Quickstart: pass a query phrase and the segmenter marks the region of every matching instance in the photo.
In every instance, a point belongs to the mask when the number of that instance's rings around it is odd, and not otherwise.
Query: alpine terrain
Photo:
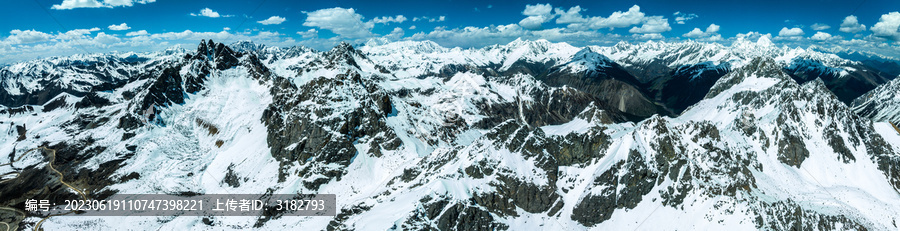
[[[521,40],[475,49],[447,48],[430,41],[397,41],[374,39],[359,45],[343,43],[325,52],[305,47],[270,47],[247,41],[225,44],[204,39],[195,49],[174,48],[150,53],[108,53],[37,59],[0,67],[0,200],[0,223],[16,229],[77,230],[230,230],[235,229],[390,230],[898,230],[900,221],[900,132],[900,87],[896,60],[885,58],[875,61],[836,49],[778,47],[764,36],[757,41],[739,39],[731,45],[695,42],[651,42],[579,47],[545,40]],[[284,216],[270,212],[251,217],[139,216],[108,217],[41,214],[23,211],[26,200],[103,199],[118,194],[337,194],[337,216]]]

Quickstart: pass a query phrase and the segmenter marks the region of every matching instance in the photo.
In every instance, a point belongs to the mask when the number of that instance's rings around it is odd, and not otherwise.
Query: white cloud
[[[441,22],[446,20],[446,17],[444,16],[440,16],[436,18],[432,18],[427,16],[424,16],[420,17],[415,17],[411,20],[414,22],[419,21],[437,22]]]
[[[567,28],[574,30],[594,30],[604,28],[614,29],[615,28],[622,28],[640,24],[647,24],[637,28],[632,28],[633,33],[657,33],[670,30],[667,19],[660,16],[654,16],[646,17],[638,5],[634,5],[625,12],[619,11],[613,12],[610,16],[605,18],[600,16],[592,17],[583,17],[580,12],[584,10],[579,6],[573,7],[566,11],[562,9],[556,9],[555,12],[559,17],[556,24],[568,24]]]
[[[859,24],[857,17],[853,15],[850,15],[845,18],[840,26],[839,30],[842,32],[849,33],[857,33],[866,30],[866,26],[862,24]]]
[[[550,3],[546,4],[526,5],[526,7],[522,14],[528,16],[549,16],[553,10],[551,5],[549,4]]]
[[[526,30],[516,24],[484,27],[466,27],[459,29],[446,30],[441,26],[428,33],[420,32],[410,36],[414,40],[431,40],[442,44],[448,46],[476,47],[491,44],[496,44],[508,42],[516,38],[521,37],[525,34]]]
[[[645,14],[642,12],[640,12],[640,6],[634,5],[626,12],[617,11],[613,13],[607,18],[597,17],[591,17],[588,23],[590,27],[595,29],[604,28],[621,28],[630,26],[635,25],[641,23],[645,21]],[[667,18],[665,24],[668,28]],[[660,17],[654,22],[659,22]]]
[[[651,33],[649,34],[642,34],[640,35],[636,34],[632,35],[634,38],[644,40],[662,39],[664,38],[661,34],[657,33]]]
[[[653,34],[658,34],[662,32],[670,31],[671,29],[668,23],[668,19],[664,18],[661,16],[652,16],[648,17],[641,27],[634,27],[629,30],[630,33]]]
[[[307,12],[307,18],[303,25],[310,27],[317,27],[321,29],[329,30],[345,38],[363,38],[372,36],[371,30],[374,26],[374,22],[362,22],[363,16],[356,13],[354,9],[350,8],[348,9],[336,7],[338,8],[321,9],[311,12]]]
[[[413,25],[409,27],[409,30],[414,30],[417,28],[415,27],[417,26]]]
[[[737,39],[743,39],[751,41],[756,41],[760,38],[762,37],[766,37],[768,39],[766,40],[771,40],[773,37],[770,33],[762,34],[758,32],[752,31],[751,32],[745,33],[739,33],[734,37]]]
[[[375,23],[387,24],[392,22],[401,23],[402,23],[408,19],[404,16],[402,15],[398,15],[395,17],[391,17],[387,16],[383,17],[377,17],[372,20]]]
[[[526,5],[526,7],[522,14],[527,16],[517,24],[524,28],[531,30],[537,30],[542,29],[542,24],[553,19],[556,15],[551,14],[553,10],[551,4],[538,4],[534,5]]]
[[[793,28],[789,29],[785,27],[783,27],[779,32],[778,36],[783,37],[795,37],[804,35],[804,33],[802,29],[800,28]]]
[[[517,24],[526,29],[533,30],[537,30],[542,29],[542,24],[545,22],[550,20],[551,19],[543,16],[529,16],[525,18],[518,22],[519,23]]]
[[[109,35],[104,33],[105,32],[99,32],[95,38],[94,37],[93,41],[101,44],[112,44],[121,41],[119,38],[113,35]]]
[[[308,29],[310,30],[297,32],[298,35],[301,35],[302,38],[307,39],[314,38],[318,37],[318,31],[315,29]]]
[[[895,12],[886,13],[880,17],[879,22],[870,28],[874,36],[888,39],[896,42],[900,42],[900,12]]]
[[[13,30],[9,33],[12,34],[3,41],[13,44],[25,44],[46,41],[50,39],[51,35],[43,32],[32,30],[24,30],[26,31],[18,30]]]
[[[698,28],[695,28],[689,32],[682,35],[683,37],[694,38],[699,38],[704,36],[706,34]]]
[[[144,36],[150,34],[145,30],[138,30],[140,31],[135,31],[126,33],[126,36]]]
[[[820,23],[816,23],[811,26],[811,29],[818,31],[819,30],[826,30],[832,28],[829,25]]]
[[[404,33],[403,29],[398,27],[395,27],[390,34],[386,35],[385,37],[390,39],[397,40],[398,40],[403,37]]]
[[[715,24],[711,24],[707,27],[706,32],[707,33],[717,33],[719,31],[720,27],[720,26]]]
[[[126,22],[121,24],[117,25],[111,25],[107,27],[111,30],[117,31],[124,30],[132,29],[130,28],[132,27],[127,26]]]
[[[265,20],[257,21],[259,23],[265,25],[269,25],[276,24],[274,25],[280,24],[286,20],[285,18],[278,16],[271,16],[271,17]]]
[[[206,39],[223,40],[227,38],[231,37],[231,33],[225,31],[217,32],[194,32],[190,30],[186,30],[181,32],[170,32],[155,34],[151,34],[150,38],[154,39],[167,40],[197,40]]]
[[[831,34],[819,31],[817,33],[810,37],[810,39],[819,41],[823,41],[828,40],[832,38],[832,36]]]
[[[104,0],[102,3],[97,0],[64,0],[59,4],[55,4],[51,6],[51,9],[62,10],[66,10],[80,8],[110,8],[122,6],[133,6],[134,3],[143,4],[152,3],[157,0]]]
[[[233,17],[233,15],[221,15],[217,12],[208,8],[203,8],[205,9],[201,9],[199,14],[194,13],[190,13],[190,15],[195,16],[201,16],[213,18],[224,17]]]
[[[56,39],[71,40],[75,40],[82,39],[86,38],[86,35],[90,34],[95,31],[99,31],[101,29],[94,27],[96,28],[86,29],[76,29],[68,31],[64,33],[60,33],[55,37]]]
[[[133,6],[134,3],[138,3],[143,4],[155,2],[157,0],[104,0],[104,4],[114,7],[121,6]]]
[[[680,11],[678,12],[676,12],[672,15],[676,16],[675,20],[676,24],[685,24],[685,22],[693,19],[698,17],[697,15],[692,13],[688,14],[681,13]]]
[[[555,9],[555,14],[560,16],[556,21],[557,24],[583,23],[587,21],[587,19],[583,18],[581,14],[582,8],[579,6],[576,6],[569,8],[569,10],[565,11],[561,8]]]
[[[707,38],[718,38],[713,40],[716,40],[721,39],[721,35],[716,34],[720,30],[720,26],[715,24],[710,24],[706,29],[705,31],[700,30],[699,28],[695,28],[689,32],[682,35],[684,37],[692,38],[697,39],[709,37]]]

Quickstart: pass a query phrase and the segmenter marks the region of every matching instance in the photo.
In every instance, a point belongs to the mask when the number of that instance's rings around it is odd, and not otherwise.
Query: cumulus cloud
[[[737,39],[742,39],[754,41],[759,39],[765,36],[767,40],[770,40],[774,37],[769,33],[763,34],[758,32],[752,31],[751,32],[745,33],[739,33],[734,37]]]
[[[133,6],[134,3],[143,4],[152,3],[157,0],[105,0],[101,2],[97,0],[63,0],[63,2],[59,4],[55,4],[51,6],[51,9],[62,10],[66,10],[80,8],[110,8],[122,6]]]
[[[403,37],[404,33],[403,29],[398,27],[395,27],[390,34],[389,34],[384,37],[394,40],[398,40]]]
[[[697,15],[692,13],[688,14],[683,13],[679,11],[680,12],[676,12],[673,14],[676,18],[675,19],[676,24],[685,24],[685,22],[698,17]]]
[[[106,34],[103,32],[99,32],[93,40],[93,41],[98,43],[101,44],[111,44],[119,42],[120,40],[119,38],[113,35]]]
[[[816,23],[811,26],[811,29],[818,31],[821,30],[826,30],[832,28],[829,25],[820,23]]]
[[[617,11],[611,14],[608,18],[596,17],[591,18],[588,23],[591,28],[621,28],[630,26],[638,24],[645,21],[645,14],[640,11],[640,6],[634,5],[626,12]],[[655,22],[659,22],[660,19],[665,20],[666,27],[668,27],[667,19],[665,19],[660,16],[657,17]]]
[[[5,41],[11,44],[24,44],[40,42],[49,40],[51,37],[51,35],[43,32],[32,30],[27,30],[23,31],[18,29],[10,31],[11,35],[4,40]]]
[[[842,32],[849,33],[857,33],[866,30],[866,26],[862,24],[859,23],[857,17],[853,15],[850,15],[845,18],[840,26],[839,30]]]
[[[662,39],[664,38],[661,34],[657,33],[652,33],[648,34],[636,34],[632,35],[634,38],[643,40],[647,40]]]
[[[601,34],[594,31],[574,31],[563,28],[555,28],[540,30],[527,30],[516,24],[509,24],[507,25],[481,27],[468,27],[452,29],[448,29],[444,27],[438,27],[430,32],[418,32],[404,39],[413,40],[430,40],[438,43],[444,46],[455,47],[453,46],[466,47],[479,47],[496,44],[505,44],[518,38],[531,40],[540,39],[546,39],[552,41],[582,43],[582,45],[592,44],[595,45],[608,44],[610,45],[622,39],[620,35],[612,34]]]
[[[401,23],[402,23],[408,19],[404,16],[402,15],[398,15],[395,17],[391,17],[387,16],[383,17],[377,17],[372,20],[374,23],[387,24],[392,22]]]
[[[705,34],[703,31],[698,28],[695,28],[689,32],[682,35],[683,37],[694,38],[699,38],[704,36]]]
[[[634,5],[624,12],[620,11],[613,12],[609,17],[594,16],[596,17],[588,17],[582,16],[581,12],[584,11],[580,6],[575,6],[566,10],[559,8],[554,11],[559,17],[556,21],[557,24],[568,24],[567,28],[573,30],[593,30],[606,28],[610,29],[627,27],[637,25],[642,26],[631,28],[630,33],[653,34],[672,30],[668,23],[668,19],[661,16],[647,16],[641,11],[639,5]]]
[[[203,8],[205,9],[201,9],[199,14],[195,13],[190,13],[190,15],[195,16],[201,16],[213,18],[224,17],[233,17],[233,15],[221,15],[217,12],[209,8]]]
[[[286,19],[282,17],[278,16],[271,16],[271,17],[265,20],[257,21],[259,23],[265,25],[270,25],[275,24],[275,25],[283,23]]]
[[[870,28],[874,36],[875,36],[891,40],[896,42],[900,42],[900,12],[890,12],[890,13],[882,15],[879,20],[875,25]]]
[[[810,37],[810,39],[819,41],[823,41],[828,40],[832,38],[832,36],[831,34],[819,31],[817,33]]]
[[[442,27],[439,27],[429,33],[419,32],[410,37],[414,40],[432,40],[448,46],[457,46],[470,47],[507,42],[524,35],[526,31],[520,26],[516,24],[484,27],[473,27],[471,26],[458,29],[447,30]]]
[[[423,17],[415,17],[411,20],[414,22],[419,21],[437,22],[441,22],[446,20],[446,18],[445,16],[441,16],[434,18],[426,16],[421,16]]]
[[[522,14],[528,16],[549,15],[550,15],[553,9],[552,7],[549,3],[547,4],[526,5],[526,7]]]
[[[711,24],[707,27],[706,32],[709,33],[717,33],[719,31],[720,27],[720,26],[715,24]]]
[[[557,24],[566,24],[579,23],[583,23],[587,21],[580,13],[583,9],[579,6],[570,7],[567,11],[560,8],[555,9],[555,14],[559,16],[559,17],[556,21]]]
[[[72,40],[82,39],[86,37],[86,35],[88,35],[95,31],[99,31],[101,29],[94,27],[96,28],[84,29],[76,29],[68,31],[63,33],[59,33],[55,38],[57,39]]]
[[[717,40],[721,39],[721,35],[716,34],[720,30],[720,26],[715,24],[711,24],[706,28],[705,32],[698,28],[695,28],[689,32],[682,35],[684,37],[697,39],[706,38],[705,40]]]
[[[126,36],[144,36],[150,34],[145,30],[138,30],[140,31],[135,31],[126,33]]]
[[[345,38],[362,38],[372,36],[371,30],[374,26],[374,22],[362,22],[363,16],[356,13],[354,9],[350,8],[348,9],[337,7],[336,8],[322,9],[311,12],[307,12],[307,18],[303,25],[310,27],[317,27],[321,29],[329,30]]]
[[[417,28],[415,27],[417,26],[413,25],[409,27],[409,30],[414,30]]]
[[[796,37],[804,35],[804,33],[802,29],[797,27],[789,29],[785,27],[783,27],[779,32],[778,36],[783,37]]]
[[[297,32],[298,35],[301,35],[302,38],[307,39],[314,38],[318,37],[318,31],[315,29],[308,29],[310,30]]]
[[[111,30],[117,31],[124,30],[132,29],[130,28],[132,27],[127,26],[126,22],[121,24],[117,25],[111,25],[107,27]]]
[[[534,5],[526,5],[526,7],[522,14],[528,16],[520,21],[518,24],[525,29],[534,30],[542,29],[542,24],[553,19],[556,15],[551,14],[553,10],[551,4],[538,4]]]
[[[647,20],[643,23],[641,27],[632,27],[629,31],[630,33],[651,34],[658,34],[662,32],[670,31],[671,29],[668,23],[668,19],[664,18],[661,16],[652,16],[647,18]]]

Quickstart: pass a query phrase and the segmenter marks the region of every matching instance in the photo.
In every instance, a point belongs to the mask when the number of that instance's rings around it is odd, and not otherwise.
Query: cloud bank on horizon
[[[447,47],[480,47],[496,44],[504,44],[516,39],[544,39],[576,45],[611,45],[621,41],[640,42],[651,40],[670,41],[690,40],[728,44],[738,39],[752,39],[767,37],[778,45],[840,47],[895,56],[900,55],[900,12],[878,12],[883,9],[896,9],[900,7],[871,7],[860,4],[856,11],[843,13],[827,8],[791,12],[781,15],[766,12],[740,11],[760,14],[766,17],[752,17],[740,15],[725,18],[719,8],[686,6],[682,8],[667,6],[664,1],[657,3],[643,2],[644,6],[626,3],[614,7],[586,3],[555,6],[549,3],[532,3],[486,4],[480,1],[462,2],[450,6],[424,5],[407,8],[372,5],[344,6],[297,4],[292,2],[251,4],[227,1],[220,4],[158,2],[154,0],[36,0],[37,5],[17,0],[0,12],[28,23],[9,23],[0,28],[0,64],[52,56],[115,51],[154,51],[177,45],[189,48],[203,38],[226,42],[248,40],[272,46],[302,45],[325,51],[343,40],[357,45],[373,39],[390,41],[411,40],[430,40]]]

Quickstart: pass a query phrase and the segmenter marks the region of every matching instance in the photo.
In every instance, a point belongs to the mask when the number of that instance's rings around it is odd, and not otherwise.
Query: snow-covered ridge
[[[854,100],[852,104],[854,111],[862,116],[870,118],[875,121],[882,122],[890,122],[896,125],[900,125],[900,78],[897,78],[885,84],[884,84]]]
[[[16,63],[0,68],[0,83],[2,83],[2,91],[9,95],[20,95],[32,93],[44,88],[46,84],[54,84],[60,87],[84,92],[89,90],[89,87],[106,82],[124,81],[159,65],[177,61],[186,51],[177,46],[163,51],[140,53],[131,52],[119,53],[91,54],[80,54],[64,57],[53,57]]]

